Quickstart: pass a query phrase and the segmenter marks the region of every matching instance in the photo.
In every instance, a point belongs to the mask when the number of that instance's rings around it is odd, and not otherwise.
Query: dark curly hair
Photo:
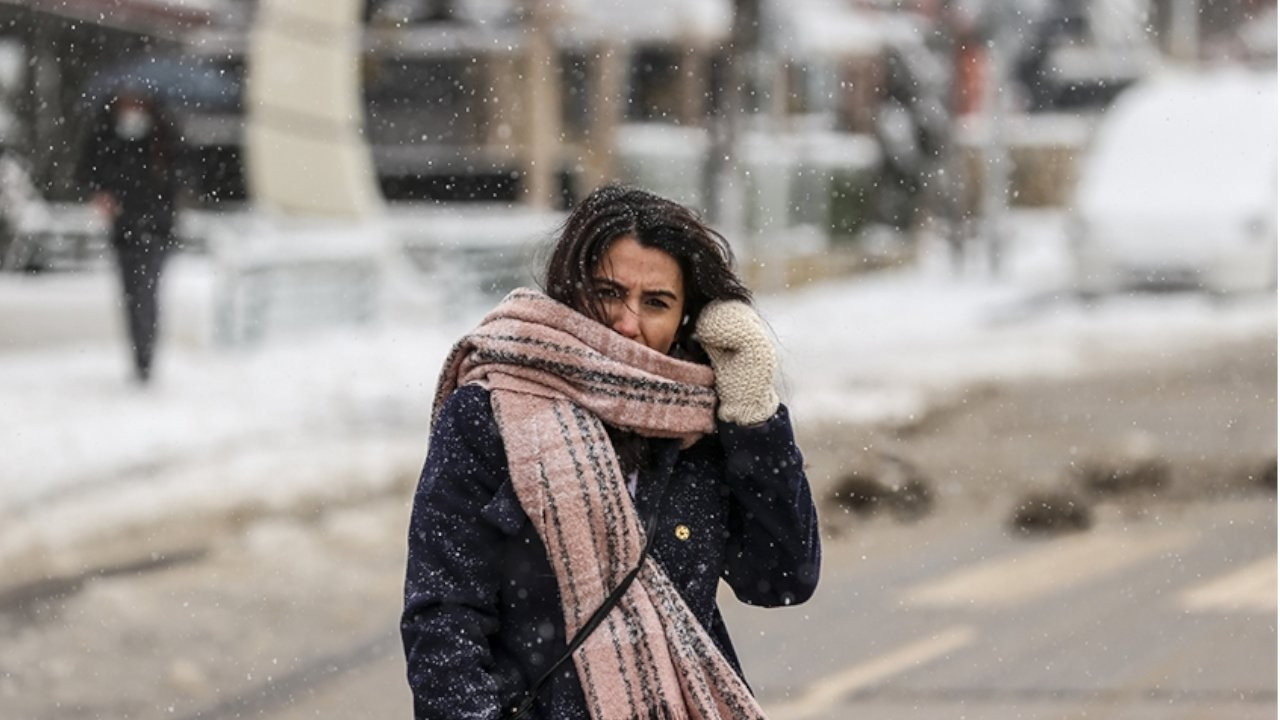
[[[671,353],[692,360],[706,362],[705,356],[691,339],[695,318],[708,303],[717,300],[752,301],[751,293],[732,270],[733,256],[728,242],[687,207],[645,191],[609,183],[595,190],[576,206],[560,229],[546,266],[543,288],[547,295],[605,324],[602,302],[593,293],[593,274],[614,241],[630,234],[643,246],[661,250],[677,261],[682,273],[685,299],[684,312],[689,321],[681,324]]]

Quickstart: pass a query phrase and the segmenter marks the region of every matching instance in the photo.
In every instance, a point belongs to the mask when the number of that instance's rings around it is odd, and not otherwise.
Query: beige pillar
[[[616,178],[616,161],[615,152],[616,132],[625,90],[626,50],[620,45],[610,42],[605,42],[598,46],[588,63],[588,92],[589,104],[588,125],[585,139],[584,168],[582,180],[582,190],[584,195],[599,186]]]
[[[679,61],[679,123],[689,127],[699,127],[704,125],[706,117],[708,78],[708,50],[699,46],[685,47]]]
[[[553,10],[545,0],[529,0],[527,50],[524,77],[524,104],[528,112],[525,117],[525,200],[532,209],[549,210],[557,205],[559,190],[558,174],[561,139],[561,85],[557,54],[552,35],[554,24]]]
[[[260,207],[286,214],[307,217],[361,218],[377,213],[382,204],[369,148],[362,134],[364,116],[359,71],[361,47],[361,0],[260,0],[251,37],[248,61],[247,96],[246,161],[250,196]]]

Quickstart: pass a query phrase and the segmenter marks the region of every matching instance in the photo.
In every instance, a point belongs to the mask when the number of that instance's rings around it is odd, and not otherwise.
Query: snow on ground
[[[779,340],[794,415],[802,420],[905,421],[919,415],[940,398],[968,383],[1024,378],[1086,375],[1092,369],[1116,362],[1141,362],[1207,345],[1275,334],[1277,317],[1275,294],[1219,298],[1194,293],[1142,294],[1112,297],[1086,307],[1069,292],[1069,267],[1059,214],[1027,212],[1015,215],[1006,276],[997,281],[984,276],[953,278],[941,248],[928,248],[918,268],[859,277],[763,299],[762,306]]]
[[[453,341],[488,309],[474,300],[445,312],[403,302],[376,327],[284,338],[255,349],[216,349],[181,328],[207,315],[211,268],[199,258],[181,258],[165,278],[166,326],[153,387],[132,385],[118,321],[102,324],[118,308],[108,271],[41,278],[0,277],[0,538],[0,561],[39,542],[50,547],[101,528],[177,512],[191,517],[244,503],[269,505],[300,497],[333,497],[385,488],[422,463],[432,392],[439,366]],[[799,420],[895,421],[918,415],[935,399],[968,383],[1020,377],[1082,375],[1100,363],[1160,357],[1215,343],[1275,334],[1275,294],[1227,300],[1176,294],[1114,298],[1087,309],[1063,291],[1067,278],[1059,215],[1023,212],[1017,216],[1005,277],[953,277],[940,250],[927,248],[918,267],[844,279],[759,298],[761,307],[780,343],[785,397]]]

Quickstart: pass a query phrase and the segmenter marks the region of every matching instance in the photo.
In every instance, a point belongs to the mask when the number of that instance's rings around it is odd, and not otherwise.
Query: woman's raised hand
[[[716,374],[716,385],[719,398],[718,416],[723,421],[746,426],[762,423],[777,411],[779,400],[773,386],[776,363],[774,348],[757,313],[749,304],[739,301],[715,301],[706,306],[697,319],[695,336],[708,355]]]

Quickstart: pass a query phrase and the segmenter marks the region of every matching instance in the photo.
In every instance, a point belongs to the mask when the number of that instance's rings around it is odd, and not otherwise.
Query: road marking
[[[977,632],[970,626],[956,626],[904,646],[877,658],[855,665],[823,678],[811,685],[796,699],[766,708],[766,715],[772,720],[800,720],[835,706],[842,698],[855,691],[907,670],[913,669],[972,643]]]
[[[1005,607],[1015,605],[1120,569],[1144,559],[1186,544],[1191,536],[1188,532],[1167,532],[1148,535],[1132,536],[1116,533],[1096,533],[1054,540],[1044,547],[1010,557],[997,559],[952,572],[940,578],[908,588],[903,599],[909,604],[935,606],[976,606]]]
[[[1257,612],[1274,613],[1277,609],[1277,556],[1273,554],[1244,567],[1218,577],[1180,594],[1178,603],[1184,610],[1206,612]]]

